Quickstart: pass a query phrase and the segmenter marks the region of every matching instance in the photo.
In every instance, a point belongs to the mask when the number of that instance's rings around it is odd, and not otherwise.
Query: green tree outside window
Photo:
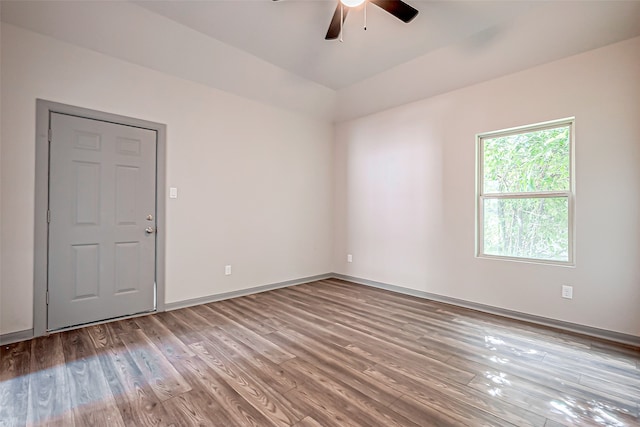
[[[497,132],[479,136],[480,184],[479,211],[480,255],[550,261],[565,263],[572,262],[570,224],[572,188],[571,157],[573,120],[558,123],[533,126],[513,132]]]

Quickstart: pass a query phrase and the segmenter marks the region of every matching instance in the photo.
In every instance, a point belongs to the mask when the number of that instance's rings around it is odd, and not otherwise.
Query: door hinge
[[[52,130],[50,127],[48,130],[48,142],[50,143],[52,140]]]
[[[50,223],[51,216],[50,214],[50,210],[48,210],[47,213],[47,223]]]
[[[49,305],[49,292],[47,289],[46,294],[46,304]]]

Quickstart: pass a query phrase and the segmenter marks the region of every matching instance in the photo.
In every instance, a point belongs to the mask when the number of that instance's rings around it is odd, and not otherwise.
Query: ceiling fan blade
[[[370,0],[370,2],[376,5],[406,23],[410,22],[419,13],[416,9],[404,2],[399,0]]]
[[[326,35],[324,40],[333,40],[338,38],[340,34],[341,27],[340,22],[341,8],[341,4],[339,0],[332,18]],[[346,19],[349,9],[348,7],[344,7],[343,15],[342,20],[343,24]]]

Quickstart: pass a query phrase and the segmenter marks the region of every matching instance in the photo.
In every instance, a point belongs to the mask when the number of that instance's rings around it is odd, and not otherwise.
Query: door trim
[[[49,203],[49,151],[48,134],[51,113],[59,113],[152,130],[157,133],[156,170],[156,223],[157,227],[156,244],[156,312],[165,311],[165,272],[166,212],[165,188],[166,180],[166,125],[153,122],[44,100],[36,99],[36,136],[34,238],[34,281],[33,304],[33,335],[36,337],[48,334],[47,321],[47,286],[48,254],[48,227],[47,214]]]

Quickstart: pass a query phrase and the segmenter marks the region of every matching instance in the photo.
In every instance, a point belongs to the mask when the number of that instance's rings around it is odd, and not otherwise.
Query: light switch
[[[170,187],[169,192],[169,198],[175,199],[178,198],[178,189],[175,187]]]

